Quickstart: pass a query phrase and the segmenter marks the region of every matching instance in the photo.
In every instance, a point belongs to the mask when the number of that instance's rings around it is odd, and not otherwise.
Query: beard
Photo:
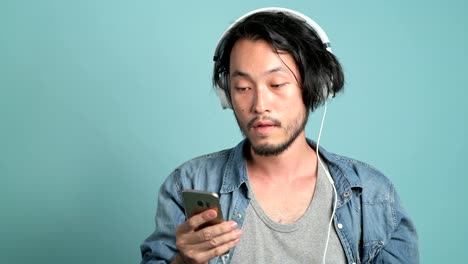
[[[240,129],[247,142],[255,154],[261,156],[274,156],[278,155],[282,153],[289,148],[292,144],[304,130],[307,123],[309,113],[307,109],[305,114],[300,116],[296,119],[288,126],[283,128],[282,123],[278,120],[274,118],[266,116],[258,116],[249,121],[245,127],[241,125],[236,115],[236,119]],[[277,144],[266,143],[262,144],[253,144],[248,135],[247,131],[252,128],[254,123],[259,120],[267,120],[274,123],[274,125],[278,127],[284,131],[287,137],[281,142]]]

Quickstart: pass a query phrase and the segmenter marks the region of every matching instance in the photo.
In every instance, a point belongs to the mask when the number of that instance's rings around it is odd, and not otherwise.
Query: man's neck
[[[250,146],[250,158],[247,162],[248,170],[250,176],[259,177],[273,181],[291,181],[299,177],[306,177],[312,174],[316,175],[317,162],[316,153],[308,144],[304,132],[290,145],[288,149],[277,155],[265,156],[257,155]]]

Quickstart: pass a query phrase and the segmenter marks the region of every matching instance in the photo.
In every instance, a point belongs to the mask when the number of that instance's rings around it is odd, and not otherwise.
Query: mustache
[[[275,126],[281,127],[281,123],[279,120],[272,117],[266,116],[258,116],[254,118],[247,123],[247,128],[249,129],[253,128],[255,123],[259,121],[268,121],[272,122]]]

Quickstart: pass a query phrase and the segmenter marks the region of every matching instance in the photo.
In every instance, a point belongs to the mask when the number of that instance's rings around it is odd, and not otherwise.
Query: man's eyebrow
[[[285,68],[281,66],[279,66],[266,71],[261,75],[266,75],[278,72],[286,73],[290,73],[290,70]],[[245,72],[238,70],[236,70],[231,74],[231,78],[238,77],[244,77],[251,78],[249,74]]]
[[[285,68],[281,66],[274,68],[269,70],[264,73],[265,75],[277,72],[290,73],[290,70]]]
[[[238,70],[237,70],[235,71],[231,74],[232,79],[234,77],[250,77],[249,74],[246,73]]]

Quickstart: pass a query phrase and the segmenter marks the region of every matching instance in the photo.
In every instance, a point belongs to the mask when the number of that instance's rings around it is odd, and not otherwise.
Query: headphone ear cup
[[[322,91],[323,89],[322,94],[323,92],[322,96],[322,100],[325,101],[330,98],[330,94],[328,92],[328,88],[325,84],[324,86],[323,84]]]
[[[221,103],[222,108],[225,109],[229,108],[232,109],[232,107],[230,103],[226,94],[225,90],[219,87],[217,87],[216,92],[217,90],[217,94]]]
[[[331,99],[335,97],[335,93],[333,89],[333,76],[332,79],[330,81],[328,86],[325,85],[323,88],[324,92],[323,97],[324,97],[324,101],[328,100],[326,99]]]
[[[216,91],[220,101],[221,105],[223,109],[232,109],[232,106],[229,99],[227,93],[226,95],[226,90],[229,89],[229,83],[228,78],[226,74],[223,74],[223,75],[221,79],[221,83],[218,83],[220,84],[216,86]]]

